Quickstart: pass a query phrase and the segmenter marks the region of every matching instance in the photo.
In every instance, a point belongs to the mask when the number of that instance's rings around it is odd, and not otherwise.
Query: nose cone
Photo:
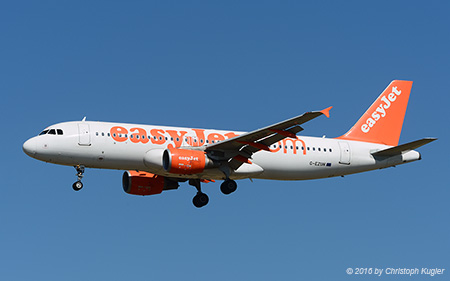
[[[36,142],[35,138],[32,138],[28,140],[23,144],[23,150],[28,156],[33,157],[35,156],[36,152]]]

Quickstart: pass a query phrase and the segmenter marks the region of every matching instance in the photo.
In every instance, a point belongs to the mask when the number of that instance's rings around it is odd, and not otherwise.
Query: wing
[[[296,134],[304,129],[300,125],[322,115],[329,117],[329,112],[332,106],[321,111],[308,112],[298,116],[245,134],[213,144],[207,146],[205,150],[212,159],[220,161],[227,161],[230,168],[234,170],[238,168],[244,163],[251,163],[249,160],[253,153],[262,150],[270,151],[269,146],[285,138],[296,138]]]

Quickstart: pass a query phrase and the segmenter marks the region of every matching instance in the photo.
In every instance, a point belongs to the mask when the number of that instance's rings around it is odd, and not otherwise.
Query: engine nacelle
[[[172,149],[166,149],[163,154],[163,166],[166,171],[171,173],[178,174],[194,174],[201,173],[208,166],[212,166],[212,161],[206,156],[205,152],[196,150],[192,150],[171,148]]]
[[[145,155],[144,156],[144,163],[147,168],[151,171],[155,173],[157,173],[164,172],[163,165],[163,161],[162,163],[163,157],[164,149],[153,149],[148,151],[147,151]]]
[[[126,193],[136,195],[143,195],[141,196],[159,194],[164,190],[177,189],[179,185],[178,182],[165,178],[165,177],[145,172],[129,171],[125,171],[122,178],[123,188]]]

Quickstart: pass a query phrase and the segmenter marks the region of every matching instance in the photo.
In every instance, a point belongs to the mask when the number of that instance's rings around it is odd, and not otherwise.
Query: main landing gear
[[[229,179],[227,179],[221,184],[220,189],[223,194],[228,195],[236,191],[237,187],[237,183],[233,180]]]
[[[193,186],[197,189],[197,193],[194,197],[193,199],[193,203],[195,207],[200,208],[208,204],[209,200],[209,198],[206,194],[201,191],[201,184],[199,179],[190,179],[189,182],[189,184]]]
[[[82,189],[83,187],[83,182],[82,184],[81,179],[83,178],[84,170],[85,172],[85,167],[82,165],[78,165],[73,167],[76,169],[77,173],[78,180],[72,185],[72,188],[76,191],[78,191]]]
[[[197,193],[192,200],[195,207],[199,208],[203,207],[208,204],[209,200],[209,198],[206,194],[201,191],[201,181],[198,179],[189,179],[189,184],[193,186],[197,189]],[[236,191],[237,187],[237,183],[234,180],[228,179],[222,183],[220,188],[222,193],[226,195],[228,195]]]

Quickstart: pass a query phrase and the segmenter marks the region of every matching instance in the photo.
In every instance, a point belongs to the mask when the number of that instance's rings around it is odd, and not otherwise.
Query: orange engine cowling
[[[152,174],[152,173],[132,171],[125,171],[122,178],[123,188],[126,193],[136,195],[143,195],[141,196],[159,194],[164,190],[177,189],[179,185],[178,182],[169,179],[162,176]]]
[[[166,149],[163,154],[163,166],[166,171],[171,173],[178,174],[192,174],[201,173],[211,162],[203,151],[180,149],[173,148],[169,149]]]

